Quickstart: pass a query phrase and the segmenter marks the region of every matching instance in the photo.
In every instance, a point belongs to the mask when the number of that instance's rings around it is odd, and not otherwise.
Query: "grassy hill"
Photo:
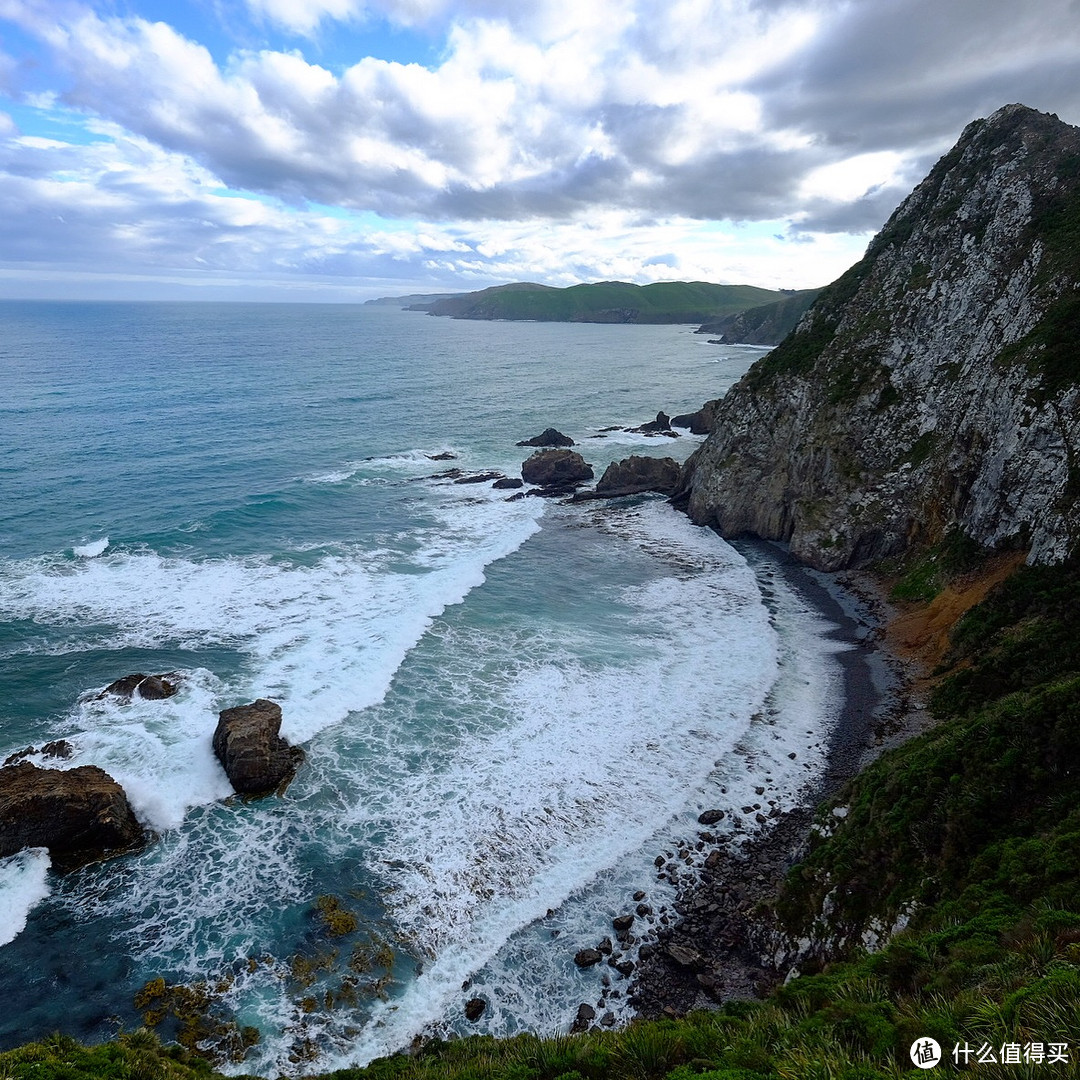
[[[531,283],[512,283],[429,303],[412,305],[409,310],[425,310],[431,314],[461,319],[621,323],[700,323],[781,299],[784,293],[750,286],[717,285],[703,282],[661,282],[642,286],[624,282],[601,282],[557,288]]]

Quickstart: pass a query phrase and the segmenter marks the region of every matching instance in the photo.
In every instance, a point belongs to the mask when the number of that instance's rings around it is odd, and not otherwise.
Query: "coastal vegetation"
[[[557,288],[531,283],[515,283],[465,294],[434,302],[409,305],[409,309],[460,319],[552,321],[617,323],[701,323],[781,299],[785,296],[778,291],[743,285],[720,285],[703,282],[660,282],[642,286],[626,282],[600,282]]]

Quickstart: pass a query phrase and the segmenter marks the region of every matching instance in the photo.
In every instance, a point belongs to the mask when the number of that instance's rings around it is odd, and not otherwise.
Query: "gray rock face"
[[[240,794],[260,795],[269,793],[291,779],[304,756],[303,750],[292,746],[280,736],[281,708],[275,703],[262,698],[253,703],[222,711],[213,738],[213,749],[235,789]]]
[[[147,835],[136,819],[121,786],[100,768],[88,765],[69,770],[43,769],[27,762],[0,769],[0,857],[6,857],[28,847],[46,847],[59,868],[67,869],[142,846]]]
[[[680,475],[680,466],[673,458],[644,457],[635,455],[609,465],[595,487],[597,495],[611,497],[646,492],[655,492],[669,495],[677,489]]]
[[[569,488],[593,478],[594,473],[591,466],[587,464],[579,453],[565,449],[539,450],[522,464],[522,477],[525,482],[547,488]]]
[[[680,495],[693,519],[730,535],[745,533],[790,542],[793,555],[829,571],[900,553],[913,543],[933,543],[957,528],[984,546],[1024,546],[1031,562],[1063,559],[1080,533],[1077,496],[1080,491],[1080,259],[1074,239],[1080,208],[1080,130],[1016,104],[969,125],[956,146],[900,206],[859,263],[824,291],[787,340],[755,365],[718,405],[714,432],[684,467]]]

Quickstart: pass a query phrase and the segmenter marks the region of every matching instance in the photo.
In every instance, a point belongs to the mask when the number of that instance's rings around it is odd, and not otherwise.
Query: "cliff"
[[[712,335],[724,344],[776,345],[795,328],[802,317],[822,290],[812,289],[793,293],[780,300],[728,316],[706,322],[695,333]]]
[[[689,461],[683,473],[680,496],[694,521],[717,526],[724,535],[750,534],[790,542],[794,555],[820,569],[835,570],[902,553],[913,544],[932,544],[957,531],[985,547],[1023,547],[1032,562],[1058,562],[1073,548],[1078,528],[1078,400],[1080,320],[1080,130],[1020,105],[1009,105],[967,127],[956,145],[897,209],[860,262],[825,290],[781,345],[756,364],[719,405],[714,432]]]

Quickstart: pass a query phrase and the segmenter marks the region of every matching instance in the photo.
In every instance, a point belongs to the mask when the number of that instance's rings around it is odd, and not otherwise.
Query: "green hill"
[[[742,285],[719,285],[703,282],[661,282],[642,286],[625,282],[601,282],[558,288],[531,283],[512,283],[429,303],[411,305],[409,310],[425,310],[431,314],[461,319],[620,323],[700,323],[784,298],[781,292]]]

